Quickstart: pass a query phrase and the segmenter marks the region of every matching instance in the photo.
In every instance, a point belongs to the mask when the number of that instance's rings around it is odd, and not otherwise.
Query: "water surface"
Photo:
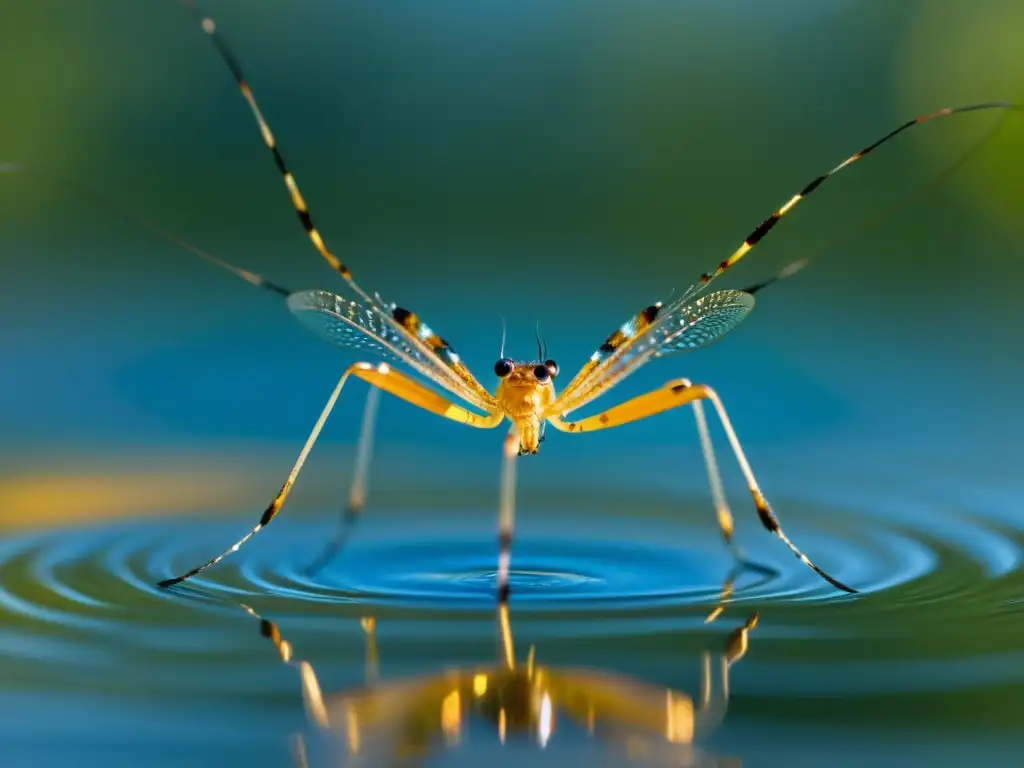
[[[614,390],[607,406],[681,375],[716,386],[785,530],[818,564],[861,593],[838,595],[761,528],[722,442],[720,457],[743,551],[759,567],[737,573],[717,533],[690,413],[674,413],[596,435],[551,435],[538,458],[522,461],[510,621],[517,657],[576,682],[601,680],[613,713],[643,714],[654,700],[694,707],[693,733],[605,722],[606,742],[561,710],[546,745],[501,732],[493,716],[468,714],[452,746],[453,704],[409,694],[412,684],[503,665],[493,598],[498,438],[384,400],[368,511],[345,552],[314,577],[304,570],[334,532],[350,469],[364,389],[346,389],[283,514],[252,542],[184,590],[160,591],[154,583],[208,558],[247,531],[278,487],[339,373],[354,358],[308,335],[275,299],[34,178],[0,175],[0,710],[1,763],[32,766],[109,765],[321,765],[352,746],[345,728],[325,734],[304,699],[311,678],[335,703],[366,689],[406,692],[384,710],[422,704],[413,723],[438,743],[423,765],[840,765],[1019,765],[1024,743],[1019,702],[1024,691],[1022,542],[1020,300],[1024,260],[1021,121],[1011,122],[962,170],[868,230],[843,234],[924,185],[997,121],[980,112],[913,130],[822,188],[717,286],[741,288],[810,253],[822,256],[797,277],[759,293],[755,313],[719,346],[652,365]],[[624,320],[720,263],[768,213],[818,175],[905,119],[943,106],[1022,96],[1021,4],[1015,0],[791,3],[619,3],[293,3],[288,5],[210,0],[208,9],[235,46],[328,245],[344,256],[366,288],[414,309],[488,382],[506,317],[511,355],[532,355],[537,320],[566,377]],[[245,105],[205,38],[176,2],[21,3],[0,31],[6,121],[0,159],[47,163],[225,258],[292,288],[343,288],[306,243]],[[720,694],[722,657],[730,659],[726,707],[702,707],[705,669]],[[366,629],[372,618],[379,680],[368,679]]]

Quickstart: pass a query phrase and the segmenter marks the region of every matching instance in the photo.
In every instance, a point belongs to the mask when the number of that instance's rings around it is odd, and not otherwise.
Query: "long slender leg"
[[[515,461],[518,454],[519,442],[516,426],[512,425],[503,445],[503,454],[499,501],[498,527],[499,531],[499,550],[497,582],[499,603],[507,603],[510,594],[509,577],[511,551],[514,529],[515,495]]]
[[[700,440],[716,515],[725,543],[738,561],[743,562],[742,554],[733,541],[734,519],[726,499],[702,402],[698,399],[691,402]],[[682,378],[669,383],[673,385],[692,386],[692,381]]]
[[[503,418],[502,414],[482,415],[467,410],[449,401],[408,376],[397,371],[384,364],[374,365],[366,362],[353,364],[343,373],[308,438],[284,485],[264,512],[256,526],[236,543],[216,557],[180,576],[164,580],[158,584],[162,587],[172,586],[188,579],[218,562],[228,555],[236,551],[270,522],[282,508],[293,485],[334,406],[348,377],[353,375],[380,389],[390,393],[418,407],[454,421],[478,428],[489,428],[497,426]]]
[[[911,128],[934,120],[961,113],[992,109],[997,109],[1020,112],[1021,106],[1004,101],[992,101],[982,103],[946,108],[910,119],[869,145],[852,155],[830,170],[814,179],[756,227],[744,240],[740,246],[712,272],[703,274],[700,279],[700,283],[705,285],[735,265],[763,239],[785,215],[822,185],[828,179],[843,169],[866,156],[898,135]]]
[[[272,154],[276,165],[283,178],[293,205],[304,230],[315,248],[330,267],[348,281],[351,281],[351,274],[347,267],[332,253],[327,249],[321,236],[314,224],[306,204],[293,175],[286,165],[275,138],[261,111],[247,82],[237,59],[229,49],[212,18],[203,15],[193,0],[178,0],[183,5],[191,9],[199,19],[202,29],[211,39],[219,54],[228,67],[242,95],[248,104],[257,123],[262,139]]]
[[[185,574],[158,582],[160,587],[168,587],[183,582],[222,560],[226,556],[236,551],[246,542],[272,521],[284,504],[296,479],[336,403],[344,385],[353,370],[347,369],[340,378],[312,430],[284,484],[264,512],[254,528],[228,549],[205,563],[192,569]]]
[[[772,276],[742,289],[745,293],[755,293],[770,285],[789,278],[801,271],[813,260],[839,243],[885,222],[898,212],[920,199],[951,176],[971,159],[1000,131],[1005,127],[1005,120],[1000,120],[961,155],[961,156],[933,178],[894,204],[866,220],[851,227],[812,249],[811,253],[792,261]]]
[[[364,508],[368,489],[370,464],[372,457],[373,437],[380,393],[379,388],[371,386],[368,391],[357,450],[354,472],[347,503],[344,509],[339,527],[335,535],[322,552],[306,569],[306,575],[312,575],[318,572],[339,553],[346,543]]]
[[[817,566],[793,544],[783,531],[779,522],[758,484],[723,404],[715,391],[707,385],[688,385],[669,381],[664,387],[636,397],[596,415],[569,423],[556,416],[549,419],[555,428],[565,432],[578,433],[594,431],[624,425],[698,400],[707,399],[714,405],[755,504],[760,519],[765,528],[776,536],[805,564],[834,586],[851,593],[858,591],[833,578]]]

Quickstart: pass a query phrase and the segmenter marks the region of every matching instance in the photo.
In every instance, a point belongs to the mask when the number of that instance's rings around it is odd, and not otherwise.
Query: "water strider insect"
[[[498,596],[507,600],[514,517],[515,456],[536,454],[547,426],[572,435],[620,426],[688,404],[692,407],[721,534],[735,554],[733,517],[723,492],[702,401],[709,400],[722,425],[764,527],[775,535],[805,564],[834,586],[849,593],[857,592],[820,569],[787,537],[759,486],[723,404],[713,388],[681,378],[589,417],[568,419],[568,415],[600,397],[647,362],[715,343],[740,323],[754,307],[753,293],[767,282],[744,291],[728,290],[706,293],[709,284],[745,257],[789,211],[836,173],[909,128],[953,114],[988,109],[1019,110],[1014,104],[998,101],[946,108],[907,121],[813,180],[756,227],[730,256],[672,301],[655,303],[641,310],[611,333],[560,392],[553,383],[561,374],[559,365],[542,353],[534,360],[516,360],[503,356],[493,365],[498,384],[494,394],[481,384],[446,341],[413,312],[368,293],[356,283],[349,268],[327,248],[237,61],[210,18],[202,15],[190,0],[179,0],[192,9],[233,76],[283,179],[299,220],[316,251],[359,297],[356,302],[324,290],[294,292],[195,248],[138,217],[128,216],[161,236],[261,287],[284,297],[290,310],[310,329],[332,343],[364,352],[373,360],[349,365],[340,377],[282,487],[249,532],[221,554],[183,574],[160,582],[164,588],[187,580],[231,554],[272,521],[284,505],[290,491],[348,379],[353,376],[370,384],[346,520],[352,520],[363,507],[378,393],[382,390],[426,411],[475,428],[495,428],[507,420],[512,424],[504,443],[499,508]],[[453,400],[428,387],[423,379],[450,394]],[[395,362],[409,370],[409,374],[393,367]],[[78,187],[101,203],[103,199]]]

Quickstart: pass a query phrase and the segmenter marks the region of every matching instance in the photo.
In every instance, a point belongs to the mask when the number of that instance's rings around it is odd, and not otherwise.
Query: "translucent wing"
[[[614,332],[594,354],[569,385],[547,409],[546,415],[560,415],[580,407],[598,397],[651,359],[709,345],[720,339],[739,324],[753,308],[755,301],[753,295],[740,291],[728,290],[713,293],[685,304],[678,300],[665,309],[659,304],[648,307]]]
[[[338,346],[363,352],[385,359],[407,362],[406,357],[418,357],[375,313],[358,303],[324,291],[310,291],[293,294],[288,298],[289,309],[294,313],[301,324],[323,339]]]
[[[362,351],[381,358],[401,362],[448,391],[483,410],[492,412],[496,406],[494,400],[476,381],[448,345],[417,319],[414,325],[402,314],[406,311],[394,308],[396,320],[402,317],[419,332],[410,338],[410,330],[386,321],[380,308],[366,306],[321,289],[292,293],[288,298],[288,307],[303,325],[320,337],[338,346]],[[424,341],[434,345],[424,352]]]
[[[701,347],[709,346],[723,337],[745,319],[754,306],[754,299],[751,294],[735,291],[724,291],[708,295],[704,302],[720,296],[721,303],[709,308],[705,305],[706,314],[698,315],[700,308],[696,305],[688,306],[679,314],[678,323],[682,330],[672,338],[662,342],[652,354],[652,358],[659,358]],[[689,315],[684,310],[694,310]],[[731,296],[723,296],[723,294],[735,294]]]

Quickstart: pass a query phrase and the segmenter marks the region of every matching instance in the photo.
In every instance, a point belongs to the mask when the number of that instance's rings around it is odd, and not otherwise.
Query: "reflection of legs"
[[[271,521],[282,508],[293,485],[335,404],[348,377],[352,375],[411,404],[448,419],[478,428],[489,428],[497,426],[504,418],[501,413],[484,415],[469,411],[455,404],[406,375],[399,372],[384,364],[375,365],[363,362],[352,365],[343,373],[308,438],[284,485],[264,512],[256,526],[236,543],[216,557],[181,576],[165,580],[158,584],[163,587],[168,587],[188,579],[216,563],[237,550]]]
[[[716,606],[705,619],[705,624],[710,624],[722,615],[734,591],[734,581],[740,573],[746,571],[752,571],[767,576],[777,575],[775,570],[755,563],[739,561],[730,571],[725,578]]]
[[[338,530],[319,557],[306,568],[307,575],[313,575],[337,555],[344,546],[365,505],[368,488],[370,462],[372,457],[373,437],[380,394],[380,390],[376,387],[371,386],[368,391],[357,450],[353,478],[347,503]]]
[[[510,430],[503,444],[503,456],[500,486],[498,523],[499,533],[499,558],[497,580],[499,603],[507,602],[509,595],[510,552],[513,538],[515,503],[515,463],[519,445],[518,435],[514,425]]]
[[[729,695],[729,668],[747,652],[749,632],[757,625],[759,613],[753,613],[744,624],[729,634],[724,651],[718,658],[718,670],[719,684],[714,692],[711,655],[707,653],[702,654],[702,665],[700,703],[696,715],[700,721],[698,728],[705,729],[712,727],[722,720],[727,711]]]
[[[375,633],[375,619],[372,617],[363,617],[360,622],[365,636],[365,681],[368,686],[375,684],[379,676],[379,657]]]
[[[611,408],[602,413],[573,422],[567,422],[558,417],[552,417],[548,420],[559,430],[572,433],[595,431],[622,425],[649,417],[674,408],[703,399],[709,400],[715,408],[754,501],[761,522],[768,531],[774,534],[805,564],[834,586],[850,593],[857,591],[831,577],[808,559],[784,533],[778,520],[760,489],[722,402],[715,391],[706,385],[693,385],[677,379],[654,391],[641,395]]]
[[[510,670],[514,669],[516,664],[515,659],[514,643],[511,628],[509,610],[507,602],[501,602],[498,607],[498,617],[499,633],[501,645],[501,656],[507,668]]]
[[[270,640],[277,650],[283,662],[298,669],[301,681],[304,705],[308,718],[322,728],[328,726],[328,716],[321,689],[313,667],[306,660],[293,660],[293,646],[282,637],[278,628],[274,622],[264,618],[247,605],[240,604],[245,611],[260,622],[260,634]]]

